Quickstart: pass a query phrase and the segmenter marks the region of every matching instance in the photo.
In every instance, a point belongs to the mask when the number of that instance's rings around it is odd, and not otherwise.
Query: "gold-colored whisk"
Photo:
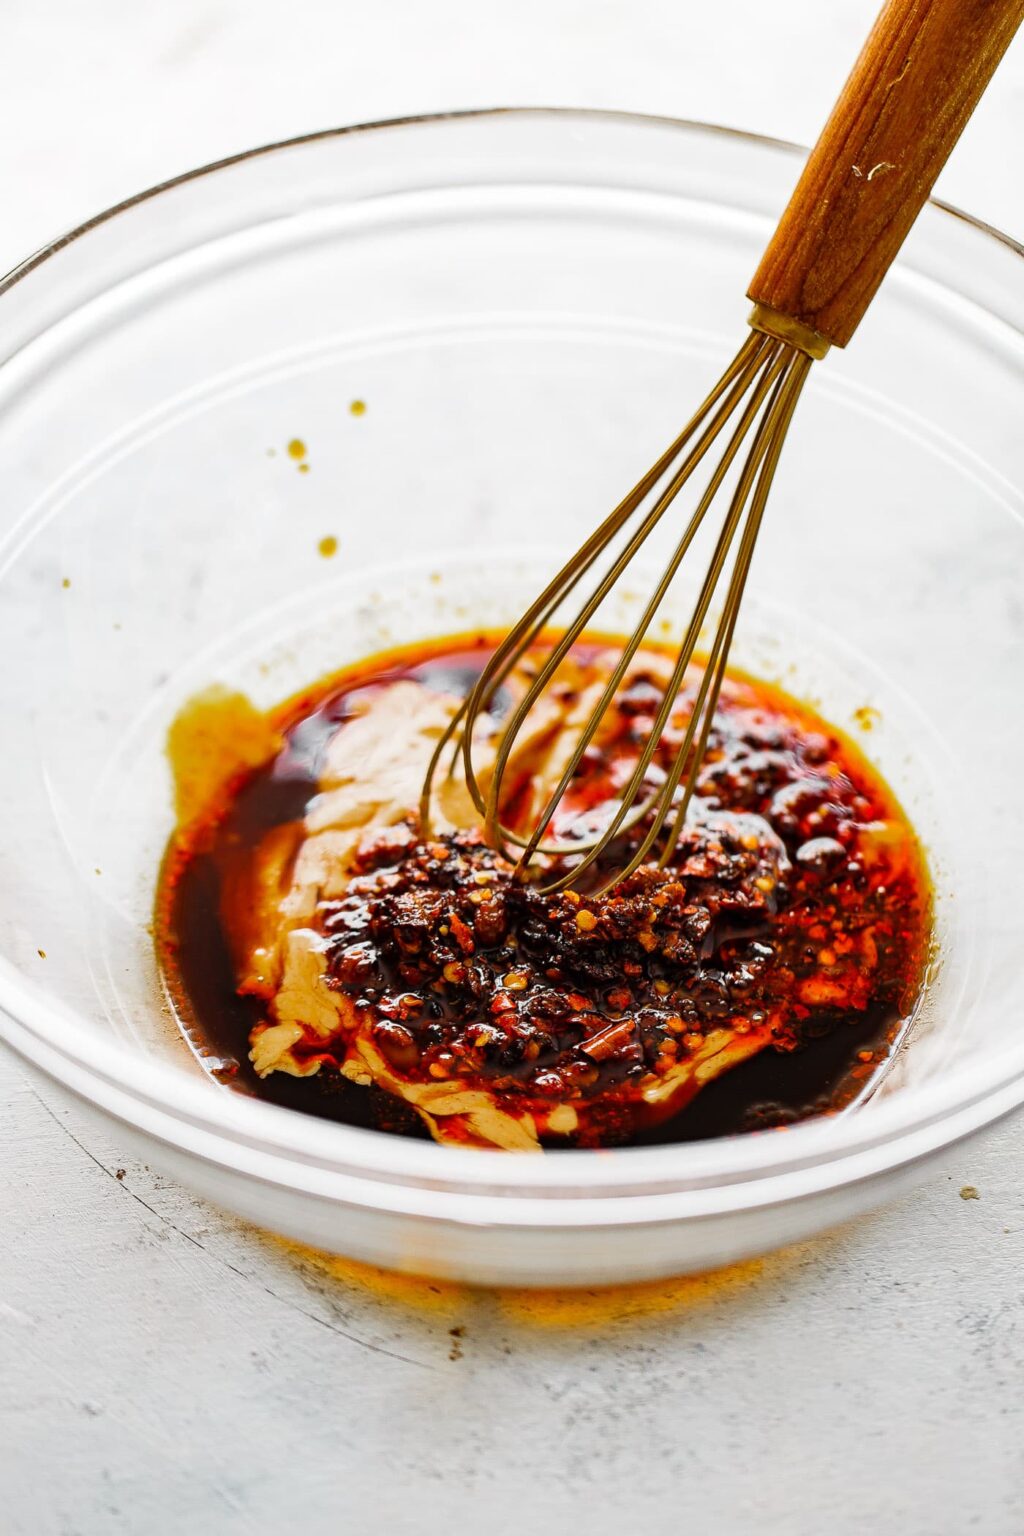
[[[432,783],[439,768],[461,772],[492,843],[515,850],[524,873],[537,853],[574,855],[549,890],[571,884],[601,858],[606,875],[613,842],[630,827],[643,822],[642,834],[608,884],[624,878],[657,850],[660,863],[670,861],[683,827],[711,727],[759,529],[787,431],[812,362],[849,341],[1024,16],[1024,0],[891,0],[885,5],[809,159],[749,288],[751,332],[714,388],[675,440],[553,579],[494,652],[433,756],[420,809],[429,828]],[[548,800],[525,832],[501,820],[506,767],[520,733],[571,649],[686,485],[720,441],[725,444],[645,606]],[[599,832],[558,842],[544,836],[696,536],[717,503],[732,469],[732,485],[723,495],[725,510],[698,596],[640,759]],[[594,584],[569,625],[539,651],[536,676],[507,718],[485,789],[473,767],[477,725],[510,675],[540,641],[567,597],[594,572]],[[725,592],[681,744],[667,775],[651,770],[654,756],[722,583]],[[602,564],[625,529],[624,543],[602,574]]]

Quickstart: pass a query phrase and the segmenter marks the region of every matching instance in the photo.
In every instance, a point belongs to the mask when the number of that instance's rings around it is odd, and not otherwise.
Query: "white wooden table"
[[[0,1053],[0,1532],[14,1536],[364,1531],[389,1536],[460,1527],[487,1535],[589,1533],[931,1536],[1020,1536],[1024,1517],[1024,1119],[950,1155],[918,1195],[841,1233],[721,1275],[598,1296],[491,1294],[385,1278],[239,1225],[127,1157]],[[713,119],[806,141],[823,115],[876,0],[715,0],[521,0],[500,10],[484,1],[198,0],[142,7],[127,0],[4,0],[0,8],[0,269],[95,209],[165,175],[257,142],[329,124],[441,108],[514,102],[614,106]],[[1018,42],[942,184],[943,195],[1019,235],[1024,229],[1024,45]]]

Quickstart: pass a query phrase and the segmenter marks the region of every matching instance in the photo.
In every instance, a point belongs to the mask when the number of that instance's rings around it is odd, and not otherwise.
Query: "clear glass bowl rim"
[[[1024,1101],[1024,1043],[876,1103],[869,1114],[806,1122],[786,1130],[689,1145],[561,1153],[555,1158],[510,1158],[506,1153],[464,1150],[361,1131],[222,1091],[101,1036],[0,958],[0,1031],[17,1052],[76,1094],[132,1127],[213,1163],[343,1203],[381,1207],[410,1214],[534,1227],[704,1217],[821,1193],[907,1166],[1008,1113]],[[248,161],[316,142],[452,122],[502,118],[558,119],[658,126],[694,135],[720,136],[792,156],[795,174],[807,148],[770,136],[694,120],[610,110],[531,106],[432,113],[324,129],[239,152],[165,180],[105,209],[36,251],[0,279],[0,299],[56,255],[108,222],[169,191]],[[1023,259],[1024,244],[950,204],[931,198],[931,206]]]

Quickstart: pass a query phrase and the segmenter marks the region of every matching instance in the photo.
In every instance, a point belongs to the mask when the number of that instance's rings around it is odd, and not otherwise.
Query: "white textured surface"
[[[839,1233],[717,1277],[566,1300],[368,1283],[350,1268],[238,1225],[123,1156],[116,1139],[86,1132],[76,1115],[50,1109],[7,1067],[2,1107],[6,1186],[0,1283],[0,1528],[14,1536],[162,1536],[163,1532],[366,1533],[407,1536],[444,1529],[536,1536],[708,1533],[871,1536],[1019,1536],[1024,1475],[1024,1204],[1020,1189],[1021,1126],[952,1156],[916,1197]],[[972,1180],[982,1198],[964,1202],[957,1191]]]
[[[0,1059],[0,1531],[16,1536],[364,1530],[398,1536],[457,1522],[484,1532],[724,1532],[1019,1536],[1024,1498],[1024,1198],[1020,1184],[1024,1121],[952,1154],[915,1198],[834,1236],[717,1277],[591,1298],[533,1300],[378,1280],[231,1222],[140,1165]],[[501,102],[612,106],[707,118],[806,141],[811,137],[875,8],[875,0],[717,0],[523,0],[501,9],[482,0],[335,1],[181,0],[174,6],[5,0],[0,55],[0,270],[61,229],[145,184],[250,144],[339,122]],[[1018,235],[1024,232],[1024,46],[1018,41],[941,183],[943,195]],[[960,1200],[961,1185],[977,1185],[980,1200]]]

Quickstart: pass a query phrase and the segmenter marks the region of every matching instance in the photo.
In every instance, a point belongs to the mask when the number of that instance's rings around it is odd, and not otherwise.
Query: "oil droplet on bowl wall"
[[[300,473],[308,473],[310,465],[307,461],[307,446],[302,439],[295,437],[288,442],[286,451],[289,457],[295,462]]]
[[[880,722],[881,716],[877,709],[869,705],[863,705],[852,711],[852,718],[855,724],[863,731],[867,732],[873,729],[876,724]]]
[[[338,547],[338,541],[336,537],[331,534],[320,539],[317,546],[319,554],[326,559],[331,558],[336,554]]]

